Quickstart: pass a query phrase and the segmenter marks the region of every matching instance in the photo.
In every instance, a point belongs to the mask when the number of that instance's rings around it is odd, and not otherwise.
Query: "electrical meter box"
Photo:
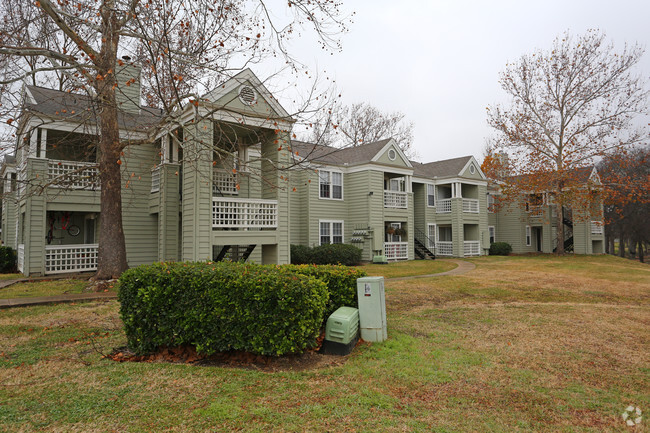
[[[358,341],[359,333],[359,310],[351,307],[340,307],[327,320],[325,337],[322,347],[322,352],[328,354],[346,355],[350,353]]]
[[[361,339],[372,342],[381,342],[387,339],[387,329],[385,304],[384,281],[384,277],[364,277],[357,279],[357,288],[361,334]]]

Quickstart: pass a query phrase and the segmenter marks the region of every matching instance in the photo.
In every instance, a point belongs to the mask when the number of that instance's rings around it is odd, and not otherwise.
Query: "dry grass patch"
[[[438,260],[418,260],[394,262],[382,265],[380,264],[365,264],[359,267],[361,269],[365,271],[371,276],[383,276],[386,278],[392,278],[434,274],[445,272],[453,269],[458,266],[452,261],[436,259]]]

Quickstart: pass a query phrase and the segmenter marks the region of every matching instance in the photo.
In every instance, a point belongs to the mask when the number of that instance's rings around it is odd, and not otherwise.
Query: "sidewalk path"
[[[458,265],[457,267],[449,271],[433,274],[411,276],[403,277],[387,278],[386,281],[396,281],[412,279],[419,278],[427,278],[454,275],[461,275],[471,271],[477,267],[474,264],[463,260],[451,259],[447,259],[444,261],[449,261],[454,263]]]
[[[117,293],[109,292],[100,292],[98,293],[70,294],[65,294],[53,296],[41,297],[32,297],[8,299],[0,299],[0,309],[7,308],[60,303],[67,303],[103,299],[117,299]]]

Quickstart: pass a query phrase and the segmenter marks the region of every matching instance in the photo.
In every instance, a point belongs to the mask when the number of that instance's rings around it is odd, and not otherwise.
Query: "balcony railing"
[[[152,178],[151,193],[159,192],[160,190],[161,167],[162,166],[158,166],[152,169]]]
[[[466,213],[479,213],[479,202],[477,199],[473,199],[463,198],[462,200],[463,212]]]
[[[384,191],[384,207],[389,208],[399,208],[406,209],[408,204],[408,197],[406,192],[390,191]]]
[[[440,241],[436,242],[437,255],[444,256],[452,256],[453,254],[453,242],[449,241]]]
[[[238,185],[238,178],[236,174],[228,172],[222,169],[214,168],[213,173],[213,196],[232,195],[238,195],[237,183]]]
[[[55,160],[48,160],[48,182],[51,187],[71,189],[90,190],[98,189],[100,185],[98,168],[96,163]]]
[[[277,200],[266,200],[246,199],[214,197],[212,209],[212,228],[230,228],[247,229],[254,228],[258,229],[263,228],[277,228],[278,204]]]
[[[451,205],[451,200],[449,197],[448,199],[444,199],[438,200],[436,208],[436,213],[441,214],[447,213],[451,213],[452,206]]]
[[[595,234],[602,235],[603,233],[603,222],[601,221],[591,221],[591,234]]]
[[[24,272],[25,249],[25,248],[24,244],[20,244],[18,245],[17,256],[17,268],[20,273]]]
[[[464,256],[476,256],[480,255],[480,241],[464,241]]]
[[[50,274],[80,272],[97,271],[98,248],[98,244],[82,244],[80,245],[61,245],[55,246],[49,245],[45,247],[45,273]]]
[[[408,242],[385,242],[384,245],[384,251],[385,255],[388,260],[408,260]]]

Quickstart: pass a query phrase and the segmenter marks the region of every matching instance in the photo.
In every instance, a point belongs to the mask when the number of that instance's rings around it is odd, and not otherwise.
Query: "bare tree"
[[[414,123],[406,121],[404,113],[398,112],[386,113],[367,103],[357,103],[347,107],[339,103],[333,106],[327,107],[319,112],[317,118],[313,123],[313,129],[306,139],[316,143],[341,147],[356,146],[373,142],[387,138],[393,138],[404,152],[408,155],[413,154],[412,148]]]
[[[0,23],[0,64],[2,71],[0,83],[5,89],[29,76],[38,81],[42,77],[65,76],[67,89],[85,90],[93,101],[99,138],[97,155],[101,186],[101,208],[99,258],[97,278],[118,277],[127,266],[125,244],[122,222],[121,177],[120,166],[124,148],[136,142],[119,137],[117,93],[126,94],[130,82],[118,82],[116,71],[125,65],[122,56],[128,55],[142,64],[145,81],[146,101],[162,109],[160,123],[168,122],[188,104],[197,104],[200,96],[246,65],[272,56],[281,57],[291,66],[297,67],[285,43],[293,36],[310,27],[324,48],[339,49],[337,35],[345,29],[339,3],[325,0],[290,0],[285,8],[286,21],[278,23],[263,0],[237,0],[225,1],[193,0],[149,1],[137,0],[106,0],[51,1],[1,0],[0,7],[6,17],[11,13],[12,19]],[[19,7],[21,14],[12,14]],[[45,30],[35,32],[39,26]],[[14,97],[13,104],[20,102]]]
[[[579,168],[594,164],[596,158],[614,150],[639,143],[648,137],[647,129],[633,125],[635,116],[647,113],[647,90],[643,79],[633,72],[644,51],[642,47],[625,45],[622,50],[616,50],[613,44],[606,44],[605,34],[591,29],[584,35],[573,37],[568,32],[556,38],[550,50],[540,50],[523,56],[516,62],[508,64],[500,76],[501,87],[512,99],[509,107],[497,105],[488,108],[488,123],[498,132],[491,149],[496,154],[500,151],[508,153],[512,176],[504,179],[511,190],[520,193],[547,193],[560,210],[574,202],[587,190],[576,185]],[[564,234],[562,212],[557,211],[558,253],[563,253]]]

